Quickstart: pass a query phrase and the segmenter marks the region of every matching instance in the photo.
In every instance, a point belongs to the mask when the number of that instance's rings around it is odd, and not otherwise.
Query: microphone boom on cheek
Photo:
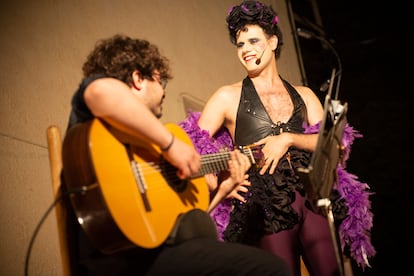
[[[260,58],[259,56],[255,62],[257,66],[258,65],[261,63],[261,59],[263,56],[266,49],[266,47],[265,47],[262,52],[260,56]]]

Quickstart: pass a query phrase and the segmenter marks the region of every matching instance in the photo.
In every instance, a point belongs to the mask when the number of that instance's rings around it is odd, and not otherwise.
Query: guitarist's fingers
[[[238,163],[239,167],[243,172],[243,173],[247,171],[250,168],[251,164],[251,163],[247,156],[243,154],[239,151],[232,151],[234,152],[234,156]]]
[[[246,180],[248,179],[248,175],[246,173],[245,178],[245,180],[240,183],[228,194],[227,198],[234,198],[242,202],[246,202],[245,198],[244,198],[243,194],[245,194],[248,192],[248,188],[247,187],[251,186],[251,185],[250,181]]]
[[[179,179],[184,179],[186,178],[186,174],[184,170],[180,169],[177,170],[177,175]]]
[[[217,189],[218,185],[218,177],[214,174],[206,174],[205,177],[207,184],[209,188],[209,191],[213,191]]]
[[[246,203],[246,199],[243,196],[239,194],[235,191],[233,191],[230,195],[229,197],[232,198],[236,199],[244,203]]]
[[[234,184],[236,184],[242,181],[243,178],[242,178],[245,172],[237,152],[234,151],[230,153],[231,155],[231,160],[229,160],[229,168],[231,175],[232,180],[233,178]]]
[[[190,177],[194,175],[199,171],[201,164],[201,157],[193,147],[179,139],[175,139],[174,143],[172,145],[168,150],[163,152],[163,154],[170,163],[177,168],[177,176],[181,179],[185,179]]]
[[[243,193],[247,193],[248,191],[248,187],[252,186],[251,185],[250,181],[248,181],[248,175],[245,175],[243,180],[236,185],[233,190],[238,193],[239,192]]]
[[[248,187],[251,186],[251,182],[248,180],[249,176],[250,175],[246,174],[244,176],[244,181],[239,184],[239,186],[244,187]],[[246,189],[244,192],[247,192],[247,189],[248,188],[244,188]]]
[[[199,168],[198,164],[196,160],[193,161],[195,162],[188,162],[188,163],[177,170],[177,176],[181,179],[185,179],[189,178],[194,175],[198,172]]]
[[[251,185],[251,183],[248,179],[249,175],[247,174],[245,175],[244,176],[244,180],[237,184],[237,185],[234,190],[238,192],[247,193],[248,191],[248,187],[252,186]]]

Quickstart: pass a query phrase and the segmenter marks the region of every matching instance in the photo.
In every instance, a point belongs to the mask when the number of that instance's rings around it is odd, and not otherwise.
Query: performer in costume
[[[237,48],[237,54],[248,75],[243,80],[233,84],[220,87],[207,102],[202,113],[192,113],[180,124],[192,139],[198,151],[202,154],[232,149],[234,145],[241,146],[253,144],[261,146],[264,154],[264,167],[258,168],[253,166],[249,171],[250,187],[240,187],[237,194],[243,196],[243,200],[229,199],[221,203],[211,214],[215,220],[221,240],[255,245],[280,256],[288,262],[296,275],[300,275],[300,255],[312,275],[333,275],[339,271],[333,247],[331,235],[327,218],[313,210],[306,198],[304,186],[297,172],[297,168],[306,168],[309,164],[312,151],[316,148],[317,135],[323,115],[323,108],[318,98],[309,88],[301,86],[293,86],[281,77],[277,70],[276,61],[280,54],[282,38],[278,24],[278,16],[271,7],[257,1],[246,1],[229,9],[227,20],[230,39]],[[351,257],[363,268],[370,265],[368,260],[376,254],[370,240],[370,231],[372,227],[372,215],[369,197],[370,193],[368,184],[359,182],[357,177],[347,172],[344,168],[354,139],[363,136],[347,124],[342,143],[346,147],[343,165],[338,166],[338,180],[333,189],[331,200],[343,252]]]

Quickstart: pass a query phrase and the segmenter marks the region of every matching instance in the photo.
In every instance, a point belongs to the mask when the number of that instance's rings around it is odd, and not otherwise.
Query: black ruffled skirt
[[[310,161],[311,154],[306,151],[291,148],[286,156],[281,159],[274,174],[259,175],[260,168],[252,167],[249,171],[249,179],[252,184],[248,192],[242,195],[248,200],[245,204],[237,200],[233,200],[233,209],[230,215],[230,221],[223,234],[223,240],[231,242],[237,242],[254,245],[266,234],[277,233],[284,230],[291,229],[300,221],[299,214],[293,209],[292,204],[296,198],[297,193],[301,196],[306,197],[304,184],[296,170],[299,168],[307,168]],[[345,217],[347,213],[347,209],[344,200],[339,198],[339,194],[334,189],[331,200],[334,215],[336,223],[339,224]],[[306,207],[316,212],[308,200],[306,201]]]

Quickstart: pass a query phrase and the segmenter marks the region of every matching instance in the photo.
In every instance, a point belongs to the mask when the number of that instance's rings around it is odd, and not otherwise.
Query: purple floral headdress
[[[280,47],[283,43],[282,34],[278,25],[279,21],[279,17],[272,7],[264,4],[258,1],[246,0],[248,1],[244,1],[239,5],[234,5],[229,8],[227,12],[226,20],[230,38],[230,41],[235,45],[237,40],[237,36],[239,31],[244,29],[246,25],[259,25],[263,30],[269,37],[274,35],[278,37],[278,46],[276,50],[276,57],[279,57],[280,51]]]
[[[274,25],[277,25],[279,20],[278,16],[276,14],[272,21],[273,26]]]

